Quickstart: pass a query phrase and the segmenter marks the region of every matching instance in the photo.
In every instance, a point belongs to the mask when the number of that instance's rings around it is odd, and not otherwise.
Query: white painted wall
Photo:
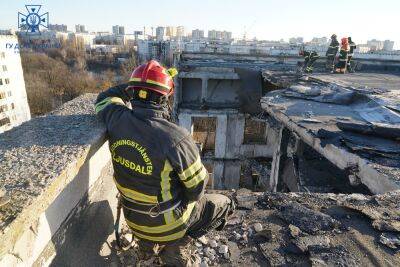
[[[20,55],[18,52],[20,50],[14,48],[18,43],[18,38],[14,35],[0,35],[0,78],[3,84],[0,87],[0,93],[5,93],[6,97],[0,100],[0,106],[7,105],[8,110],[4,112],[0,112],[0,120],[4,118],[9,118],[11,122],[9,125],[0,126],[0,133],[1,133],[23,123],[31,118],[27,97]],[[9,79],[9,84],[6,84],[5,79]],[[6,65],[6,70],[2,68]],[[14,109],[11,107],[14,106]]]

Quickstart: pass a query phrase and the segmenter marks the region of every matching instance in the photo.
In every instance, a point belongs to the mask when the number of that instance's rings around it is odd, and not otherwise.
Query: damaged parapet
[[[45,116],[35,118],[5,133],[0,135],[0,186],[6,194],[1,196],[0,217],[0,266],[14,266],[18,264],[29,266],[35,263],[40,265],[49,260],[54,252],[49,252],[48,247],[56,249],[65,238],[62,234],[68,226],[68,217],[72,215],[78,206],[85,205],[90,199],[90,192],[100,181],[102,170],[111,161],[105,141],[105,129],[95,118],[93,107],[95,95],[89,94],[80,97],[66,104],[59,109]],[[41,257],[41,263],[35,262]],[[48,255],[43,255],[45,249]],[[57,239],[56,234],[61,235]]]

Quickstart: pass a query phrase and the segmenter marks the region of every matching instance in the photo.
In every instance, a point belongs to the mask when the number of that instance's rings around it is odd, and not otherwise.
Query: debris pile
[[[240,187],[250,189],[254,191],[268,191],[270,185],[265,183],[268,181],[271,173],[271,160],[266,158],[257,158],[255,159],[247,159],[242,166],[241,172]]]
[[[400,266],[400,190],[380,195],[370,196],[358,194],[349,194],[271,193],[255,193],[246,189],[241,189],[233,194],[238,203],[238,209],[230,218],[224,230],[219,232],[211,232],[192,242],[193,255],[197,257],[200,266],[241,266],[245,264],[251,266],[270,266],[293,265],[316,266],[369,266],[373,265]],[[158,262],[154,256],[153,265]],[[232,194],[232,192],[222,192],[226,194]]]

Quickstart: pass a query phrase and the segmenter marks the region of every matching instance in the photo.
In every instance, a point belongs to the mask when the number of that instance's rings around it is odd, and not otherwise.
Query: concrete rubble
[[[345,266],[400,266],[400,230],[395,227],[400,220],[400,190],[380,195],[369,196],[357,194],[351,195],[342,194],[294,193],[256,193],[246,189],[240,189],[236,192],[218,191],[226,194],[233,195],[238,203],[238,209],[230,219],[224,231],[208,233],[192,243],[192,250],[203,266]],[[118,256],[123,260],[132,252],[124,252]],[[151,265],[159,261],[155,255]]]

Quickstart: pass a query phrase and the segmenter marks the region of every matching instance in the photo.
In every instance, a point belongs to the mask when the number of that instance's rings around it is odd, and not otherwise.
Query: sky
[[[135,30],[143,30],[143,26],[151,27],[184,25],[187,30],[199,28],[206,31],[211,29],[232,31],[235,38],[242,37],[247,31],[247,37],[270,40],[287,39],[291,37],[303,36],[306,41],[314,37],[330,36],[333,32],[340,36],[351,36],[356,43],[364,43],[368,40],[374,38],[384,40],[389,39],[395,41],[396,48],[400,50],[400,27],[400,0],[279,0],[153,0],[149,1],[127,0],[24,0],[0,0],[0,29],[17,28],[17,12],[25,13],[25,4],[43,4],[42,11],[48,11],[50,16],[49,21],[53,24],[67,24],[69,30],[74,30],[74,24],[84,24],[89,31],[112,31],[112,25],[124,25],[126,33],[131,33]]]

